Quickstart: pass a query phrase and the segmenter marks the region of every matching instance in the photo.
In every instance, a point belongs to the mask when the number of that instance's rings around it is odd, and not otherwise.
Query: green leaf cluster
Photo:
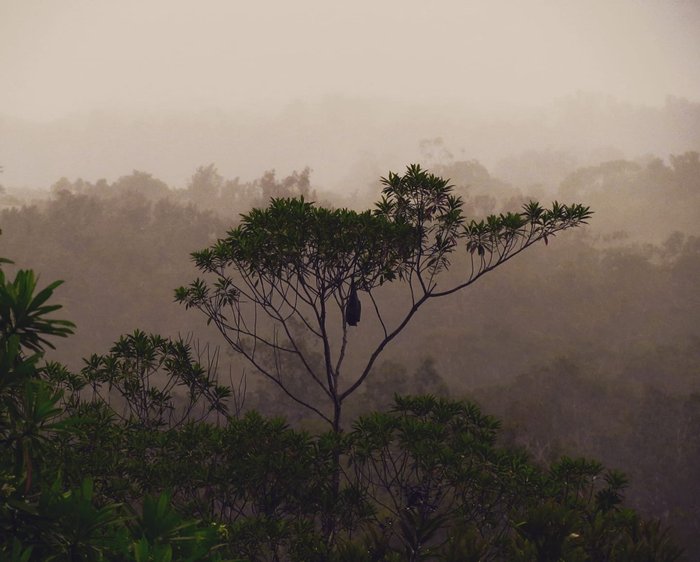
[[[73,333],[74,324],[69,321],[50,318],[45,317],[49,314],[60,309],[62,305],[50,305],[46,304],[56,288],[61,285],[63,281],[55,281],[35,294],[37,287],[38,280],[33,271],[29,270],[19,270],[12,281],[6,278],[5,272],[0,268],[0,349],[6,349],[9,344],[8,340],[14,336],[18,336],[22,347],[37,353],[42,352],[45,347],[54,348],[54,345],[46,337],[65,337]],[[3,259],[1,263],[8,263],[10,260]]]
[[[45,318],[61,306],[45,304],[60,282],[53,283],[35,295],[36,277],[32,271],[20,271],[12,282],[0,270],[0,439],[4,454],[0,456],[0,559],[18,562],[45,561],[163,561],[220,561],[221,557],[214,552],[219,541],[216,531],[172,510],[169,496],[162,493],[157,500],[146,496],[143,501],[143,514],[139,517],[132,508],[112,501],[104,495],[104,485],[97,489],[94,480],[84,469],[91,465],[63,463],[66,451],[74,448],[86,461],[85,452],[90,449],[91,427],[100,417],[83,415],[90,408],[81,408],[77,395],[84,384],[57,364],[40,365],[44,346],[54,347],[45,337],[70,335],[74,325],[68,321]],[[79,484],[66,489],[63,484],[63,471],[74,467]],[[64,409],[62,385],[77,394],[72,404],[73,415]],[[119,440],[104,442],[110,447],[119,446]],[[141,346],[142,356],[148,356],[148,347]],[[107,425],[113,423],[113,417],[107,416]],[[27,356],[25,349],[35,352]]]
[[[353,279],[363,288],[367,289],[385,281],[394,279],[402,270],[406,256],[410,253],[415,234],[410,225],[388,220],[368,211],[360,213],[345,209],[329,209],[318,207],[302,198],[272,199],[267,209],[255,209],[244,215],[240,226],[228,232],[228,236],[220,240],[211,248],[192,254],[197,267],[206,272],[220,272],[230,265],[257,281],[268,281],[275,278],[296,278],[311,285],[323,294]],[[185,301],[202,299],[201,285],[191,287],[189,292],[179,292],[178,300]],[[226,287],[220,286],[219,293]]]
[[[231,395],[231,388],[217,383],[215,369],[204,366],[194,358],[191,344],[181,339],[173,340],[136,330],[131,334],[121,336],[107,355],[93,355],[85,360],[85,366],[76,380],[70,381],[70,373],[64,373],[60,379],[77,390],[88,387],[96,394],[108,395],[110,391],[115,391],[121,397],[124,408],[114,410],[115,414],[127,420],[129,424],[150,428],[181,425],[194,414],[204,418],[211,414],[227,415],[227,400]]]

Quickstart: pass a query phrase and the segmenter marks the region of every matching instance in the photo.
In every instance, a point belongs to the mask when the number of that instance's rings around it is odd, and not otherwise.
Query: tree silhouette
[[[176,290],[176,300],[203,313],[214,323],[233,350],[243,356],[257,371],[280,387],[286,395],[327,422],[335,432],[340,432],[343,403],[364,383],[384,348],[397,337],[427,301],[458,292],[540,240],[547,241],[559,231],[585,224],[592,212],[581,204],[563,205],[556,202],[547,210],[534,201],[525,205],[521,212],[493,215],[479,221],[467,221],[462,212],[462,200],[453,194],[450,182],[411,164],[404,175],[392,173],[381,180],[384,186],[381,199],[374,210],[359,213],[345,209],[326,209],[300,198],[272,199],[267,209],[254,209],[242,217],[242,224],[209,248],[192,254],[196,266],[208,276]],[[326,398],[324,405],[308,399],[306,394],[286,383],[285,372],[292,364],[304,370],[309,384],[320,389]],[[370,324],[370,328],[351,327],[344,312],[355,288],[367,303],[362,324]],[[399,283],[408,290],[404,310],[383,303],[376,296],[385,283]],[[348,372],[344,369],[351,350],[361,355],[360,367]],[[460,266],[459,277],[441,275]]]

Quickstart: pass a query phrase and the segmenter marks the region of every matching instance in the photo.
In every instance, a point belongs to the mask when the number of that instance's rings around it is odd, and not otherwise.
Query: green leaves
[[[385,185],[380,202],[376,205],[375,214],[398,224],[406,224],[411,226],[416,236],[416,240],[411,257],[413,270],[420,273],[426,271],[433,276],[450,265],[449,255],[457,245],[459,231],[465,220],[462,211],[463,200],[451,193],[453,188],[449,181],[429,173],[417,165],[410,165],[403,176],[393,173],[380,181]]]
[[[350,464],[354,469],[359,487],[383,509],[387,534],[381,540],[404,553],[407,559],[424,559],[439,552],[451,527],[458,521],[483,520],[503,510],[500,498],[507,499],[500,473],[508,466],[500,459],[493,446],[498,423],[470,403],[441,399],[429,396],[395,396],[395,407],[389,412],[380,412],[361,417],[355,424],[349,439],[351,446],[349,453]],[[479,496],[478,505],[472,505],[472,496]]]
[[[370,212],[359,213],[345,209],[329,209],[316,207],[302,198],[272,199],[268,209],[255,209],[243,216],[241,226],[230,231],[227,238],[218,241],[212,248],[192,254],[197,267],[204,271],[221,273],[223,268],[231,265],[245,274],[261,279],[297,277],[331,287],[338,286],[356,276],[367,289],[401,270],[412,231],[407,225],[393,222]],[[177,299],[195,305],[197,299],[205,296],[192,285],[189,294],[179,290]]]
[[[67,425],[68,421],[59,421],[62,411],[58,405],[62,394],[45,381],[40,379],[38,365],[44,346],[54,347],[45,337],[54,336],[64,337],[72,333],[73,323],[63,320],[47,319],[46,316],[62,307],[46,304],[55,289],[61,282],[57,281],[35,294],[37,280],[32,270],[19,270],[13,282],[7,279],[4,272],[0,268],[0,438],[5,444],[8,453],[14,453],[14,476],[24,480],[25,494],[31,490],[36,479],[44,452],[51,439]],[[27,349],[35,353],[27,355],[22,352]],[[9,260],[0,259],[0,263],[9,263]]]
[[[62,393],[53,389],[47,382],[39,379],[27,379],[22,388],[15,391],[12,397],[6,399],[4,405],[7,410],[8,419],[0,428],[5,430],[4,440],[8,446],[8,452],[13,450],[15,458],[15,475],[24,479],[24,487],[25,493],[29,492],[38,474],[41,461],[56,435],[66,430],[71,424],[70,419],[61,419],[63,412],[59,405]]]
[[[85,478],[78,489],[62,492],[61,482],[58,478],[50,489],[45,491],[40,498],[38,506],[38,515],[52,523],[48,541],[55,553],[47,560],[63,560],[68,556],[86,560],[102,560],[106,553],[114,550],[120,542],[115,528],[124,520],[116,504],[109,504],[101,506],[95,506],[93,482],[90,478]]]
[[[473,255],[498,254],[505,256],[514,249],[520,249],[541,239],[547,244],[550,237],[563,230],[585,224],[592,214],[589,208],[579,204],[563,205],[555,201],[549,209],[542,208],[539,203],[532,201],[524,205],[521,213],[508,213],[490,216],[480,221],[473,220],[464,227],[463,236],[467,239],[466,248]]]
[[[451,266],[450,255],[464,240],[468,254],[481,259],[477,267],[472,260],[472,270],[464,286],[526,247],[542,239],[546,242],[559,231],[585,224],[592,214],[589,208],[578,204],[562,205],[555,201],[550,209],[543,209],[536,201],[524,205],[521,213],[509,212],[489,216],[484,219],[467,221],[462,211],[462,200],[452,194],[452,187],[449,182],[422,169],[417,165],[410,165],[403,176],[391,173],[380,181],[385,185],[381,201],[377,204],[375,213],[397,223],[404,223],[412,226],[418,237],[409,267],[424,283],[425,291],[430,293],[435,286],[435,276]],[[451,289],[438,294],[450,294]]]
[[[94,355],[85,360],[86,365],[81,372],[82,379],[91,386],[97,397],[107,398],[104,393],[114,389],[123,397],[128,413],[114,412],[129,423],[152,429],[180,425],[195,415],[202,418],[212,413],[227,414],[227,400],[231,395],[230,388],[217,384],[215,365],[202,365],[195,356],[190,343],[181,339],[172,340],[137,330],[131,334],[120,337],[107,355]]]
[[[62,281],[55,281],[36,294],[37,278],[32,270],[22,270],[18,271],[13,282],[6,279],[4,271],[0,270],[0,346],[4,346],[7,339],[15,335],[19,337],[22,346],[34,352],[41,352],[46,347],[54,348],[53,344],[45,336],[65,337],[73,333],[74,324],[70,321],[45,318],[49,314],[60,309],[61,305],[49,305],[45,304]]]
[[[64,492],[59,477],[51,486],[44,489],[34,505],[21,501],[13,503],[16,510],[15,519],[21,525],[19,533],[26,543],[32,541],[33,547],[25,548],[20,540],[15,539],[12,546],[12,560],[27,562],[29,553],[36,552],[36,559],[51,562],[70,560],[102,562],[108,560],[155,562],[212,562],[222,560],[214,551],[219,543],[216,529],[202,524],[197,520],[184,517],[173,508],[170,495],[164,492],[157,497],[145,496],[141,515],[131,514],[120,504],[99,502],[95,495],[93,479],[85,478],[79,487]],[[0,556],[4,553],[4,541],[0,541]]]
[[[131,544],[136,562],[168,562],[172,560],[186,562],[212,560],[210,554],[217,541],[217,534],[214,528],[201,525],[199,521],[185,518],[175,510],[171,503],[171,494],[164,492],[157,497],[145,496],[143,503],[142,515],[134,520],[131,525],[133,534],[138,539]]]

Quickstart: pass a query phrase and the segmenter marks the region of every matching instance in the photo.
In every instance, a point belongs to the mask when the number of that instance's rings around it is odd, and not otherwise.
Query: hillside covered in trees
[[[474,160],[455,160],[438,139],[423,146],[432,171],[451,181],[469,219],[520,208],[532,198],[583,202],[595,211],[589,227],[561,233],[516,258],[462,292],[428,304],[393,342],[346,408],[345,476],[371,505],[352,497],[334,498],[348,549],[358,548],[387,561],[419,543],[444,559],[524,559],[673,559],[671,540],[683,546],[690,561],[700,550],[699,424],[700,420],[700,342],[697,279],[700,274],[700,240],[695,215],[700,205],[700,160],[696,152],[634,160],[611,160],[580,167],[554,153],[531,154],[558,179],[556,186],[513,184]],[[379,185],[358,191],[351,201],[315,185],[308,169],[281,178],[271,171],[250,182],[222,177],[213,164],[197,168],[185,189],[174,189],[147,172],[136,171],[113,182],[59,179],[46,197],[26,206],[6,194],[0,201],[0,254],[19,265],[3,264],[8,280],[19,266],[37,270],[42,287],[55,279],[65,280],[51,300],[64,305],[59,315],[76,323],[75,334],[47,352],[47,358],[67,365],[45,371],[66,388],[61,408],[75,416],[92,415],[87,433],[70,434],[46,455],[46,466],[63,466],[64,486],[81,486],[82,476],[92,476],[99,501],[137,505],[142,497],[169,491],[178,514],[220,525],[217,537],[236,555],[269,560],[276,555],[308,560],[328,543],[327,497],[310,497],[331,478],[332,454],[318,421],[245,364],[205,319],[175,303],[173,290],[197,276],[189,254],[212,245],[254,208],[267,208],[270,198],[299,197],[332,208],[366,209],[379,197]],[[122,387],[107,366],[129,365],[140,345],[160,357],[156,377],[184,375],[167,367],[175,358],[205,365],[206,377],[163,407],[163,412],[189,412],[152,427],[124,404],[134,402],[134,388]],[[378,477],[377,466],[395,466],[398,459],[425,472]],[[401,300],[400,290],[388,283],[379,296],[387,307]],[[479,460],[466,478],[457,457],[432,457],[440,452]],[[305,390],[304,374],[289,366],[290,389]],[[57,475],[46,470],[24,492],[49,484]],[[407,489],[439,470],[429,491]],[[643,558],[643,548],[657,548],[669,558]],[[613,535],[621,548],[640,548],[634,556],[605,542]],[[131,528],[135,541],[156,536]],[[624,491],[625,503],[640,515],[618,508]],[[238,475],[225,478],[217,464]],[[427,393],[435,398],[394,398]],[[584,455],[602,463],[570,460]],[[261,416],[283,416],[287,425]],[[252,454],[236,461],[235,450]],[[165,340],[148,339],[147,333],[160,334]],[[132,433],[139,419],[145,431]],[[237,481],[250,487],[234,490]]]

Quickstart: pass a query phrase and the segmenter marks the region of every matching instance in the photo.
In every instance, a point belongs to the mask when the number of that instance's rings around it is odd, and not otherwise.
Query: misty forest
[[[668,95],[661,104],[581,92],[523,106],[414,100],[385,92],[309,98],[289,80],[294,102],[221,109],[98,110],[33,120],[10,111],[20,94],[0,101],[0,561],[258,562],[541,561],[700,561],[700,114],[700,102]]]
[[[3,252],[16,262],[2,264],[3,440],[9,452],[3,461],[3,524],[5,554],[62,549],[76,559],[113,559],[112,551],[141,560],[181,559],[504,560],[674,560],[680,544],[697,549],[700,398],[697,377],[700,343],[696,329],[700,245],[695,225],[681,221],[700,201],[700,160],[696,151],[663,158],[613,160],[571,169],[560,182],[554,200],[590,202],[539,206],[523,189],[497,178],[476,160],[446,160],[388,175],[377,185],[376,206],[357,198],[352,204],[314,185],[308,168],[278,179],[273,170],[250,182],[223,178],[212,163],[197,167],[185,189],[173,189],[147,172],[136,171],[113,182],[59,179],[43,200],[21,205],[6,193],[1,217]],[[563,154],[531,154],[556,169],[570,162]],[[439,139],[423,143],[427,161],[446,148]],[[353,322],[347,305],[355,297],[362,307]],[[619,210],[635,205],[631,225]],[[124,525],[125,509],[139,514]]]

